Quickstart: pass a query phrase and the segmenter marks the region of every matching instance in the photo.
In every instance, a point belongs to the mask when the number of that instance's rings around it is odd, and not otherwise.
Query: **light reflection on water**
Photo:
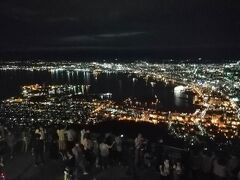
[[[1,84],[0,89],[0,98],[3,99],[9,97],[18,95],[20,92],[20,87],[24,85],[35,84],[67,84],[84,85],[88,85],[84,90],[90,93],[107,93],[109,92],[113,94],[113,100],[123,100],[130,97],[144,103],[147,102],[149,103],[155,101],[157,97],[160,102],[155,109],[171,111],[178,111],[187,112],[194,111],[194,108],[192,104],[191,97],[188,99],[177,96],[174,92],[174,86],[167,86],[163,83],[160,82],[156,83],[148,79],[146,80],[139,78],[134,75],[123,74],[117,73],[96,73],[76,71],[50,71],[52,72],[44,71],[38,71],[34,72],[24,71],[0,71],[0,80]]]

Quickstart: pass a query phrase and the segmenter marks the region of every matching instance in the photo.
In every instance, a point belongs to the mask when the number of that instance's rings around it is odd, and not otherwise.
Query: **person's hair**
[[[87,139],[90,139],[90,133],[85,133],[83,137]]]
[[[80,149],[83,150],[84,150],[84,148],[83,144],[79,144]]]
[[[35,138],[38,139],[41,137],[40,134],[36,133],[38,134],[35,134]]]

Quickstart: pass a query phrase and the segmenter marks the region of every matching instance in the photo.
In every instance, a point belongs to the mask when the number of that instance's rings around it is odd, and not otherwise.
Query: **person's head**
[[[86,132],[84,135],[84,138],[89,139],[91,139],[91,134]]]
[[[169,160],[167,159],[164,160],[164,165],[169,165]]]
[[[36,129],[35,133],[40,133],[40,130],[38,129]]]
[[[141,133],[139,133],[137,137],[140,138],[142,138],[143,137]]]
[[[163,139],[160,139],[159,138],[158,143],[163,144],[164,140],[163,142]]]

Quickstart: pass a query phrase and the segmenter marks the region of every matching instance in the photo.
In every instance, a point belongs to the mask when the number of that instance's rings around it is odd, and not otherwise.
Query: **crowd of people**
[[[21,153],[31,152],[33,156],[33,162],[36,167],[44,165],[47,159],[51,159],[60,160],[64,167],[68,167],[69,171],[68,173],[72,175],[73,179],[78,179],[82,176],[91,175],[94,180],[97,176],[96,169],[102,171],[114,166],[118,166],[126,169],[126,174],[133,177],[133,179],[138,179],[138,172],[143,170],[150,169],[157,173],[161,180],[175,180],[194,179],[199,180],[203,179],[230,180],[240,180],[240,160],[238,152],[235,151],[213,150],[206,147],[194,146],[188,150],[179,150],[175,155],[166,149],[166,145],[162,139],[156,142],[146,138],[140,133],[132,139],[122,134],[115,135],[111,133],[101,134],[94,133],[86,129],[79,129],[77,130],[73,127],[56,126],[47,128],[42,126],[25,129],[23,128],[8,128],[0,125],[0,138],[6,142],[7,148],[5,154],[9,155],[10,159],[14,158],[16,145],[21,146]],[[4,152],[1,146],[2,157]]]

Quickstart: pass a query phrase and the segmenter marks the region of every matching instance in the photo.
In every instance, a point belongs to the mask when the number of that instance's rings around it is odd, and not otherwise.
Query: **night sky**
[[[68,57],[69,56],[114,56],[158,57],[210,57],[225,58],[236,57],[240,57],[240,4],[238,0],[127,0],[30,0],[0,0],[0,56],[4,57],[56,56]]]

